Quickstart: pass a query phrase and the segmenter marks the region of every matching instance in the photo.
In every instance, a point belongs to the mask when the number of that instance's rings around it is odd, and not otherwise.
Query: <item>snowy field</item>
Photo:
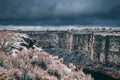
[[[116,30],[120,29],[120,27],[117,27],[113,26],[115,27],[109,26],[78,26],[74,25],[64,26],[16,26],[10,25],[4,26],[6,25],[0,25],[0,29],[3,30],[3,29],[14,30],[26,30],[24,31],[31,30],[36,30],[34,31],[43,30],[63,30],[74,29],[78,29],[79,30],[88,28],[93,29],[98,29],[96,28],[102,29],[103,28],[108,29],[112,28],[110,29]]]

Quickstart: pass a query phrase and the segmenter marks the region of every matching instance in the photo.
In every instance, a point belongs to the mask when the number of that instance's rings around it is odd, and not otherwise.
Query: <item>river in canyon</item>
[[[93,71],[88,69],[83,69],[83,72],[86,74],[91,74],[94,79],[95,80],[120,80],[120,79],[116,79],[110,76],[103,73],[97,71]]]

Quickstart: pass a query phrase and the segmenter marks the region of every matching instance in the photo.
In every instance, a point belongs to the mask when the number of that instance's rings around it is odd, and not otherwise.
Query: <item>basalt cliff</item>
[[[57,31],[57,30],[52,31],[46,30],[48,31],[16,31],[22,33],[29,35],[29,37],[33,38],[37,44],[36,46],[41,47],[46,51],[55,56],[59,56],[61,58],[65,58],[63,59],[67,62],[71,62],[77,65],[83,66],[83,65],[88,67],[89,68],[93,69],[93,68],[104,73],[109,74],[115,77],[118,76],[116,77],[120,76],[120,39],[120,30],[104,29],[89,29],[77,30],[71,29],[73,30],[61,31]]]
[[[84,29],[86,30],[76,30],[60,31],[17,31],[19,32],[28,34],[29,36],[35,40],[38,45],[36,46],[39,46],[43,48],[58,48],[65,49],[71,51],[84,51],[88,55],[90,59],[96,62],[100,62],[104,63],[111,62],[116,64],[120,64],[120,30],[88,30]]]
[[[12,32],[13,31],[1,30],[0,33],[0,80],[93,80],[91,77],[91,75],[86,75],[82,70],[82,68],[79,68],[72,64],[73,63],[66,64],[68,65],[64,64],[64,63],[62,58],[58,58],[57,56],[53,56],[44,51],[42,48],[35,46],[37,45],[33,39],[29,37],[25,34]]]

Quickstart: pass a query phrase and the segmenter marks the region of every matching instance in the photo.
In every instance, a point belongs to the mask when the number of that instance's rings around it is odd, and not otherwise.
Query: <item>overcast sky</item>
[[[64,20],[70,22],[68,21],[74,20],[78,21],[82,20],[87,22],[91,22],[91,20],[95,20],[91,23],[96,23],[98,21],[100,24],[100,21],[104,20],[116,22],[116,19],[118,23],[119,22],[120,16],[120,0],[0,0],[0,20],[19,20],[59,20],[60,21]]]

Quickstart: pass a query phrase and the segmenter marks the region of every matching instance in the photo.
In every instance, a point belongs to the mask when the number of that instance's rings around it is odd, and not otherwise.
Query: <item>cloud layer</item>
[[[111,10],[113,8],[119,5],[120,5],[120,0],[0,0],[0,19],[42,19],[40,20],[47,19],[53,19],[76,18],[86,17],[90,15],[103,14],[108,14]]]

